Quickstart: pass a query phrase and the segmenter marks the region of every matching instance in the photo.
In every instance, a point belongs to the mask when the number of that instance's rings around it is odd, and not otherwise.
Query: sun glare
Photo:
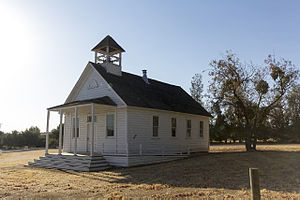
[[[0,37],[0,57],[1,55],[0,64],[1,80],[4,81],[12,77],[9,77],[15,72],[19,72],[16,74],[14,74],[14,77],[22,74],[22,70],[26,70],[29,66],[31,60],[32,44],[29,42],[32,41],[30,30],[30,24],[26,20],[26,16],[22,16],[19,10],[6,4],[2,2],[0,5],[0,22],[1,26]]]
[[[12,107],[10,106],[14,100],[21,97],[25,101],[24,95],[23,95],[28,87],[26,85],[28,81],[26,80],[33,71],[34,53],[35,46],[33,41],[34,38],[31,23],[30,16],[24,12],[16,2],[5,1],[0,1],[0,22],[1,26],[0,31],[0,94],[1,98],[0,111],[0,123],[2,123],[1,131],[10,131],[16,129],[20,129],[21,123],[15,123],[14,118],[14,112],[11,112]],[[22,109],[23,104],[15,104],[14,109]]]

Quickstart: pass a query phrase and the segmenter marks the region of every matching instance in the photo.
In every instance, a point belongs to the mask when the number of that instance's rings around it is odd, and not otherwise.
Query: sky
[[[153,0],[149,1],[143,0],[100,0],[96,1],[88,0],[0,0],[0,115],[1,131],[8,132],[15,130],[21,131],[32,126],[37,126],[44,132],[46,125],[46,108],[64,103],[87,63],[93,61],[94,55],[90,50],[107,35],[111,35],[126,51],[122,57],[122,70],[131,73],[141,75],[141,69],[148,69],[148,77],[180,86],[188,92],[192,76],[197,73],[202,73],[205,91],[211,78],[208,75],[210,60],[221,58],[226,50],[231,50],[239,56],[243,61],[261,65],[269,53],[292,61],[296,66],[300,66],[300,1],[268,0],[236,1],[230,0],[223,1],[211,0]],[[59,116],[55,112],[51,117],[50,127],[54,129],[58,124]]]

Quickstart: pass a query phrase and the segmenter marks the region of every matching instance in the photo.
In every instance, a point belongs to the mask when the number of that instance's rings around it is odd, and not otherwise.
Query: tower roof
[[[124,52],[126,51],[109,35],[107,35],[103,40],[94,47],[91,51],[92,51],[98,52],[106,54],[106,48],[109,47],[109,54],[114,54]]]

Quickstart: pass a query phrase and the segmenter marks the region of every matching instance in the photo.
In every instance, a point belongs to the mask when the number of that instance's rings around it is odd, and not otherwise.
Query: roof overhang
[[[117,106],[110,97],[107,96],[103,96],[105,97],[91,99],[83,100],[76,101],[59,105],[53,107],[47,108],[47,110],[52,111],[59,111],[59,110],[72,108],[79,107],[88,106],[93,104],[97,104],[101,105],[110,106],[116,107]]]

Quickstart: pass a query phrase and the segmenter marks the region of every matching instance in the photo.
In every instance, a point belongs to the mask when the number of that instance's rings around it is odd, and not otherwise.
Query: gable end
[[[80,101],[88,99],[99,98],[106,96],[110,97],[118,106],[126,106],[126,104],[113,89],[101,75],[94,68],[89,62],[72,90],[65,103],[68,103],[76,101]]]

